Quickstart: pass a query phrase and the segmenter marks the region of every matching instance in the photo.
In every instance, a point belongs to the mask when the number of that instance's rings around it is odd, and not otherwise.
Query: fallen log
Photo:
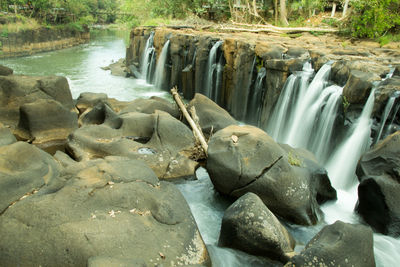
[[[241,26],[252,27],[252,29],[240,28],[223,28],[226,29],[231,29],[236,31],[257,32],[264,32],[285,33],[289,33],[310,32],[317,32],[334,33],[339,32],[339,30],[335,28],[325,28],[315,27],[317,28],[309,27],[280,27],[269,24],[265,25],[259,24],[251,25],[253,24],[245,24],[243,23],[231,22],[235,25]]]
[[[200,127],[197,126],[195,121],[192,118],[188,112],[177,91],[176,87],[175,87],[171,89],[171,93],[178,106],[182,112],[184,116],[189,123],[194,133],[195,138],[199,141],[206,157],[207,157],[208,144],[207,143]]]

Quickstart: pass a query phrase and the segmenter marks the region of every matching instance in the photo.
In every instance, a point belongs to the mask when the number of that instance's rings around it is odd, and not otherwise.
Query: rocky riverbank
[[[204,95],[195,94],[189,105],[195,107],[201,129],[208,134],[213,129],[206,161],[198,158],[198,144],[175,104],[157,97],[124,102],[109,98],[106,94],[82,93],[77,100],[72,99],[67,80],[62,77],[33,77],[13,75],[11,69],[0,67],[1,118],[0,136],[0,263],[8,266],[23,265],[103,266],[110,264],[122,265],[165,266],[211,265],[208,253],[186,201],[170,181],[183,178],[195,179],[195,170],[201,163],[205,166],[217,191],[235,201],[226,211],[222,222],[220,245],[231,247],[274,260],[276,266],[302,266],[326,264],[362,266],[375,266],[372,231],[369,227],[338,222],[323,228],[300,253],[294,252],[295,240],[278,219],[301,225],[312,225],[321,221],[320,203],[336,199],[336,193],[325,170],[310,152],[277,143],[263,131],[253,126],[241,126],[224,110]],[[398,132],[365,154],[360,162],[358,174],[361,179],[358,210],[364,219],[378,231],[396,235],[399,217],[396,209],[398,180]],[[382,203],[372,212],[364,207],[376,201]],[[382,227],[379,218],[388,213],[391,219]]]
[[[63,28],[48,28],[42,27],[42,28],[17,32],[3,33],[0,37],[0,58],[4,58],[24,56],[31,55],[36,53],[61,49],[85,43],[89,41],[90,35],[88,28],[84,28],[82,31],[75,29],[65,27]]]

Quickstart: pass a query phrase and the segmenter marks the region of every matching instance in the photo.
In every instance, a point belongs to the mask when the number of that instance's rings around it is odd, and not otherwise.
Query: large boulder
[[[400,77],[398,76],[394,76],[391,78],[387,79],[380,83],[375,92],[375,100],[373,113],[380,117],[386,106],[386,104],[390,97],[394,96],[396,94],[400,94]]]
[[[0,76],[8,76],[13,74],[13,70],[12,69],[2,65],[0,65]]]
[[[379,76],[357,70],[351,70],[349,77],[346,84],[343,89],[343,96],[345,96],[347,101],[351,104],[361,104],[365,103],[369,95],[370,91],[374,85],[374,82],[380,81],[381,79]]]
[[[159,181],[154,173],[142,162],[119,157],[115,158],[98,159],[93,162],[77,163],[62,161],[66,165],[62,179],[64,183],[55,188],[53,183],[44,187],[36,193],[17,202],[0,217],[0,261],[3,265],[12,266],[17,263],[23,266],[84,266],[104,262],[108,258],[111,263],[144,263],[148,266],[158,264],[165,266],[200,264],[209,265],[208,253],[186,202],[180,192],[173,184]]]
[[[140,159],[144,161],[154,170],[158,177],[164,179],[175,178],[192,177],[198,165],[198,163],[190,159],[195,145],[195,140],[193,134],[187,126],[167,113],[161,111],[157,111],[153,114],[149,114],[133,112],[121,114],[117,117],[120,122],[118,127],[114,127],[116,119],[114,118],[110,121],[106,119],[101,125],[88,125],[80,128],[71,134],[69,137],[67,148],[76,160],[82,161],[109,156],[125,156],[134,159]]]
[[[152,114],[153,113],[157,110],[163,111],[168,113],[172,116],[176,118],[180,118],[180,112],[176,105],[163,98],[152,96],[154,97],[152,97],[148,99],[139,98],[132,101],[124,108],[120,111],[120,114],[122,114],[130,112],[139,112],[148,114]]]
[[[262,256],[287,262],[293,251],[295,243],[293,238],[279,221],[265,205],[259,197],[252,193],[247,193],[231,205],[225,212],[222,220],[221,231],[219,239],[219,245],[226,246],[242,250],[248,253]]]
[[[366,267],[374,267],[375,263],[373,247],[373,239],[372,230],[368,227],[361,225],[354,225],[338,221],[333,224],[326,226],[308,243],[303,251],[298,255],[293,257],[290,262],[285,265],[285,267],[322,266],[343,266]]]
[[[85,93],[81,93],[77,99],[77,101],[76,106],[80,113],[84,113],[87,109],[92,108],[98,104],[98,103],[107,102],[108,98],[107,94],[103,93],[99,93],[83,92]]]
[[[2,124],[0,122],[0,146],[8,145],[16,142],[16,138],[15,137],[12,133],[10,129],[6,127]]]
[[[301,153],[297,154],[293,148],[289,153],[263,131],[258,128],[250,126],[230,126],[214,134],[209,142],[207,168],[215,188],[222,193],[230,196],[239,197],[248,192],[252,192],[258,195],[272,212],[292,222],[305,225],[311,225],[317,222],[319,213],[318,198],[324,200],[336,198],[335,190],[331,187],[329,179],[320,168],[315,168],[318,164],[302,158]]]
[[[360,180],[360,184],[358,188],[358,201],[356,210],[361,216],[374,230],[384,234],[388,234],[396,236],[400,235],[400,208],[398,204],[400,201],[399,189],[400,191],[400,130],[380,142],[362,156],[357,167],[357,174]]]
[[[216,132],[230,125],[234,125],[238,124],[237,122],[229,113],[207,97],[201,94],[196,93],[194,98],[190,102],[188,108],[194,107],[197,115],[199,124],[201,127],[204,134],[208,135],[211,131]]]
[[[58,176],[58,165],[50,155],[32,145],[22,142],[17,142],[9,145],[0,146],[0,214],[4,212],[10,205],[26,195],[38,190],[53,179]]]
[[[68,83],[67,79],[64,77],[55,76],[43,77],[33,77],[13,75],[11,76],[0,76],[0,122],[15,128],[19,121],[20,107],[25,104],[34,102],[42,99],[58,101],[62,106],[68,110],[74,109],[74,105]]]
[[[20,108],[20,116],[19,123],[15,132],[21,140],[32,140],[34,144],[47,146],[48,143],[55,142],[65,142],[69,134],[78,128],[78,121],[77,114],[67,109],[57,101],[49,99],[40,99],[32,103],[23,104]]]

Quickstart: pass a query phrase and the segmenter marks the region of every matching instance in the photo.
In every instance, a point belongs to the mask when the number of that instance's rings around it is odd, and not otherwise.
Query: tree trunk
[[[350,0],[345,0],[345,2],[343,10],[342,18],[344,18],[346,15],[348,7],[349,1]]]
[[[331,17],[332,19],[335,15],[337,4],[335,3],[333,3]]]
[[[275,25],[277,25],[278,21],[278,0],[275,0],[274,3],[274,11],[275,21]]]
[[[287,20],[286,2],[286,1],[287,0],[280,0],[280,19],[281,23],[285,26],[288,26],[289,24]]]

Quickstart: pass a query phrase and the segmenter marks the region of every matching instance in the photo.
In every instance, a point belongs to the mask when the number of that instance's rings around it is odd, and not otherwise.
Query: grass
[[[14,22],[9,23],[0,25],[0,33],[1,37],[8,37],[9,33],[16,33],[21,31],[32,30],[40,28],[41,26],[37,21],[31,18],[21,17],[23,16],[18,16],[17,20]]]
[[[400,42],[400,33],[396,34],[387,34],[378,38],[377,40],[379,43],[381,47],[392,42]]]

